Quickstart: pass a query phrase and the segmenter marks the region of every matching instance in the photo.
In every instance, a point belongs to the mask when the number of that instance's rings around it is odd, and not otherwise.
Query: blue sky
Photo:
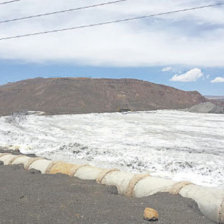
[[[111,25],[101,27],[41,36],[4,41],[0,41],[0,84],[36,77],[66,77],[119,78],[134,78],[171,86],[185,90],[196,90],[205,95],[224,95],[224,6],[189,12],[157,17],[145,20]],[[125,2],[79,12],[22,21],[14,23],[0,24],[0,37],[8,36],[40,31],[100,22],[135,16],[146,15],[155,13],[216,3],[218,1],[210,0],[201,1],[181,0],[129,0]],[[100,3],[104,0],[87,0],[84,5],[82,0],[72,1],[65,1],[55,0],[54,4],[50,4],[50,0],[43,1],[31,0],[26,0],[0,7],[0,21],[6,19],[52,11],[78,7],[85,5]]]
[[[169,80],[177,73],[173,71],[162,72],[163,67],[159,66],[151,67],[104,67],[83,66],[64,64],[59,64],[47,63],[45,64],[21,63],[14,61],[0,61],[1,72],[0,83],[1,85],[10,82],[18,81],[24,79],[34,78],[39,77],[49,78],[54,77],[80,77],[103,78],[129,78],[140,79],[160,84],[168,85],[177,88],[189,91],[197,90],[204,95],[224,95],[224,83],[211,83],[210,81],[221,74],[224,74],[224,68],[202,68],[204,74],[210,75],[209,79],[203,78],[195,82],[173,82]],[[178,67],[176,71],[185,73],[184,72],[189,70],[189,68],[182,68]]]

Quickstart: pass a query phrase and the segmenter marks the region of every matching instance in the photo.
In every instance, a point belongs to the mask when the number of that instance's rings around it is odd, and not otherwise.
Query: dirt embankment
[[[63,223],[70,224],[144,224],[151,223],[143,220],[143,212],[146,207],[152,207],[159,212],[159,221],[153,223],[164,224],[212,224],[213,222],[204,217],[200,212],[196,204],[191,199],[185,199],[180,196],[163,193],[158,194],[148,197],[139,199],[126,197],[118,195],[116,188],[103,186],[91,181],[85,181],[59,174],[55,175],[43,175],[34,170],[27,171],[21,166],[6,166],[0,165],[0,224],[26,224],[30,223],[35,224],[59,224]]]

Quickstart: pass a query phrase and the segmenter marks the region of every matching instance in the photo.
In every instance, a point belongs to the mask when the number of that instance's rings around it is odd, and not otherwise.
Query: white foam
[[[24,153],[32,153],[52,159],[57,159],[79,163],[89,163],[101,167],[115,167],[127,171],[133,171],[137,172],[148,171],[152,174],[171,178],[177,180],[188,180],[198,184],[217,186],[224,185],[224,115],[208,114],[197,114],[185,112],[164,110],[164,111],[126,113],[71,115],[43,116],[31,115],[20,118],[4,117],[0,117],[0,146],[14,145],[20,146],[20,150]]]

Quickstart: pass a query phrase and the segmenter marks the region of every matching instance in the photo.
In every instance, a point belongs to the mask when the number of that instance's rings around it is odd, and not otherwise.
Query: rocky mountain
[[[62,114],[81,113],[104,112],[114,112],[131,110],[135,111],[139,111],[161,109],[180,109],[189,107],[206,101],[206,99],[196,91],[188,92],[180,90],[170,87],[139,80],[131,79],[102,79],[80,78],[51,78],[49,79],[37,78],[35,79],[25,80],[0,86],[0,115],[7,115],[14,112],[25,111],[43,111],[49,114]]]

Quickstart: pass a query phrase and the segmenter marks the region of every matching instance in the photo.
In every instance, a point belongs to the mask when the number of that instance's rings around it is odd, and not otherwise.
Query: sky
[[[39,77],[81,77],[104,78],[134,78],[171,86],[181,89],[191,91],[196,90],[205,95],[224,95],[224,6],[209,8],[154,17],[145,19],[113,24],[102,26],[29,37],[6,40],[0,40],[0,85],[24,79]],[[59,0],[46,0],[22,0],[11,4],[0,5],[0,39],[5,37],[90,24],[132,17],[141,16],[217,3],[224,1],[208,0],[129,0],[118,3],[73,12],[42,17],[8,23],[1,23],[4,20],[60,10],[74,8],[106,2],[105,0],[69,0],[65,1]]]

